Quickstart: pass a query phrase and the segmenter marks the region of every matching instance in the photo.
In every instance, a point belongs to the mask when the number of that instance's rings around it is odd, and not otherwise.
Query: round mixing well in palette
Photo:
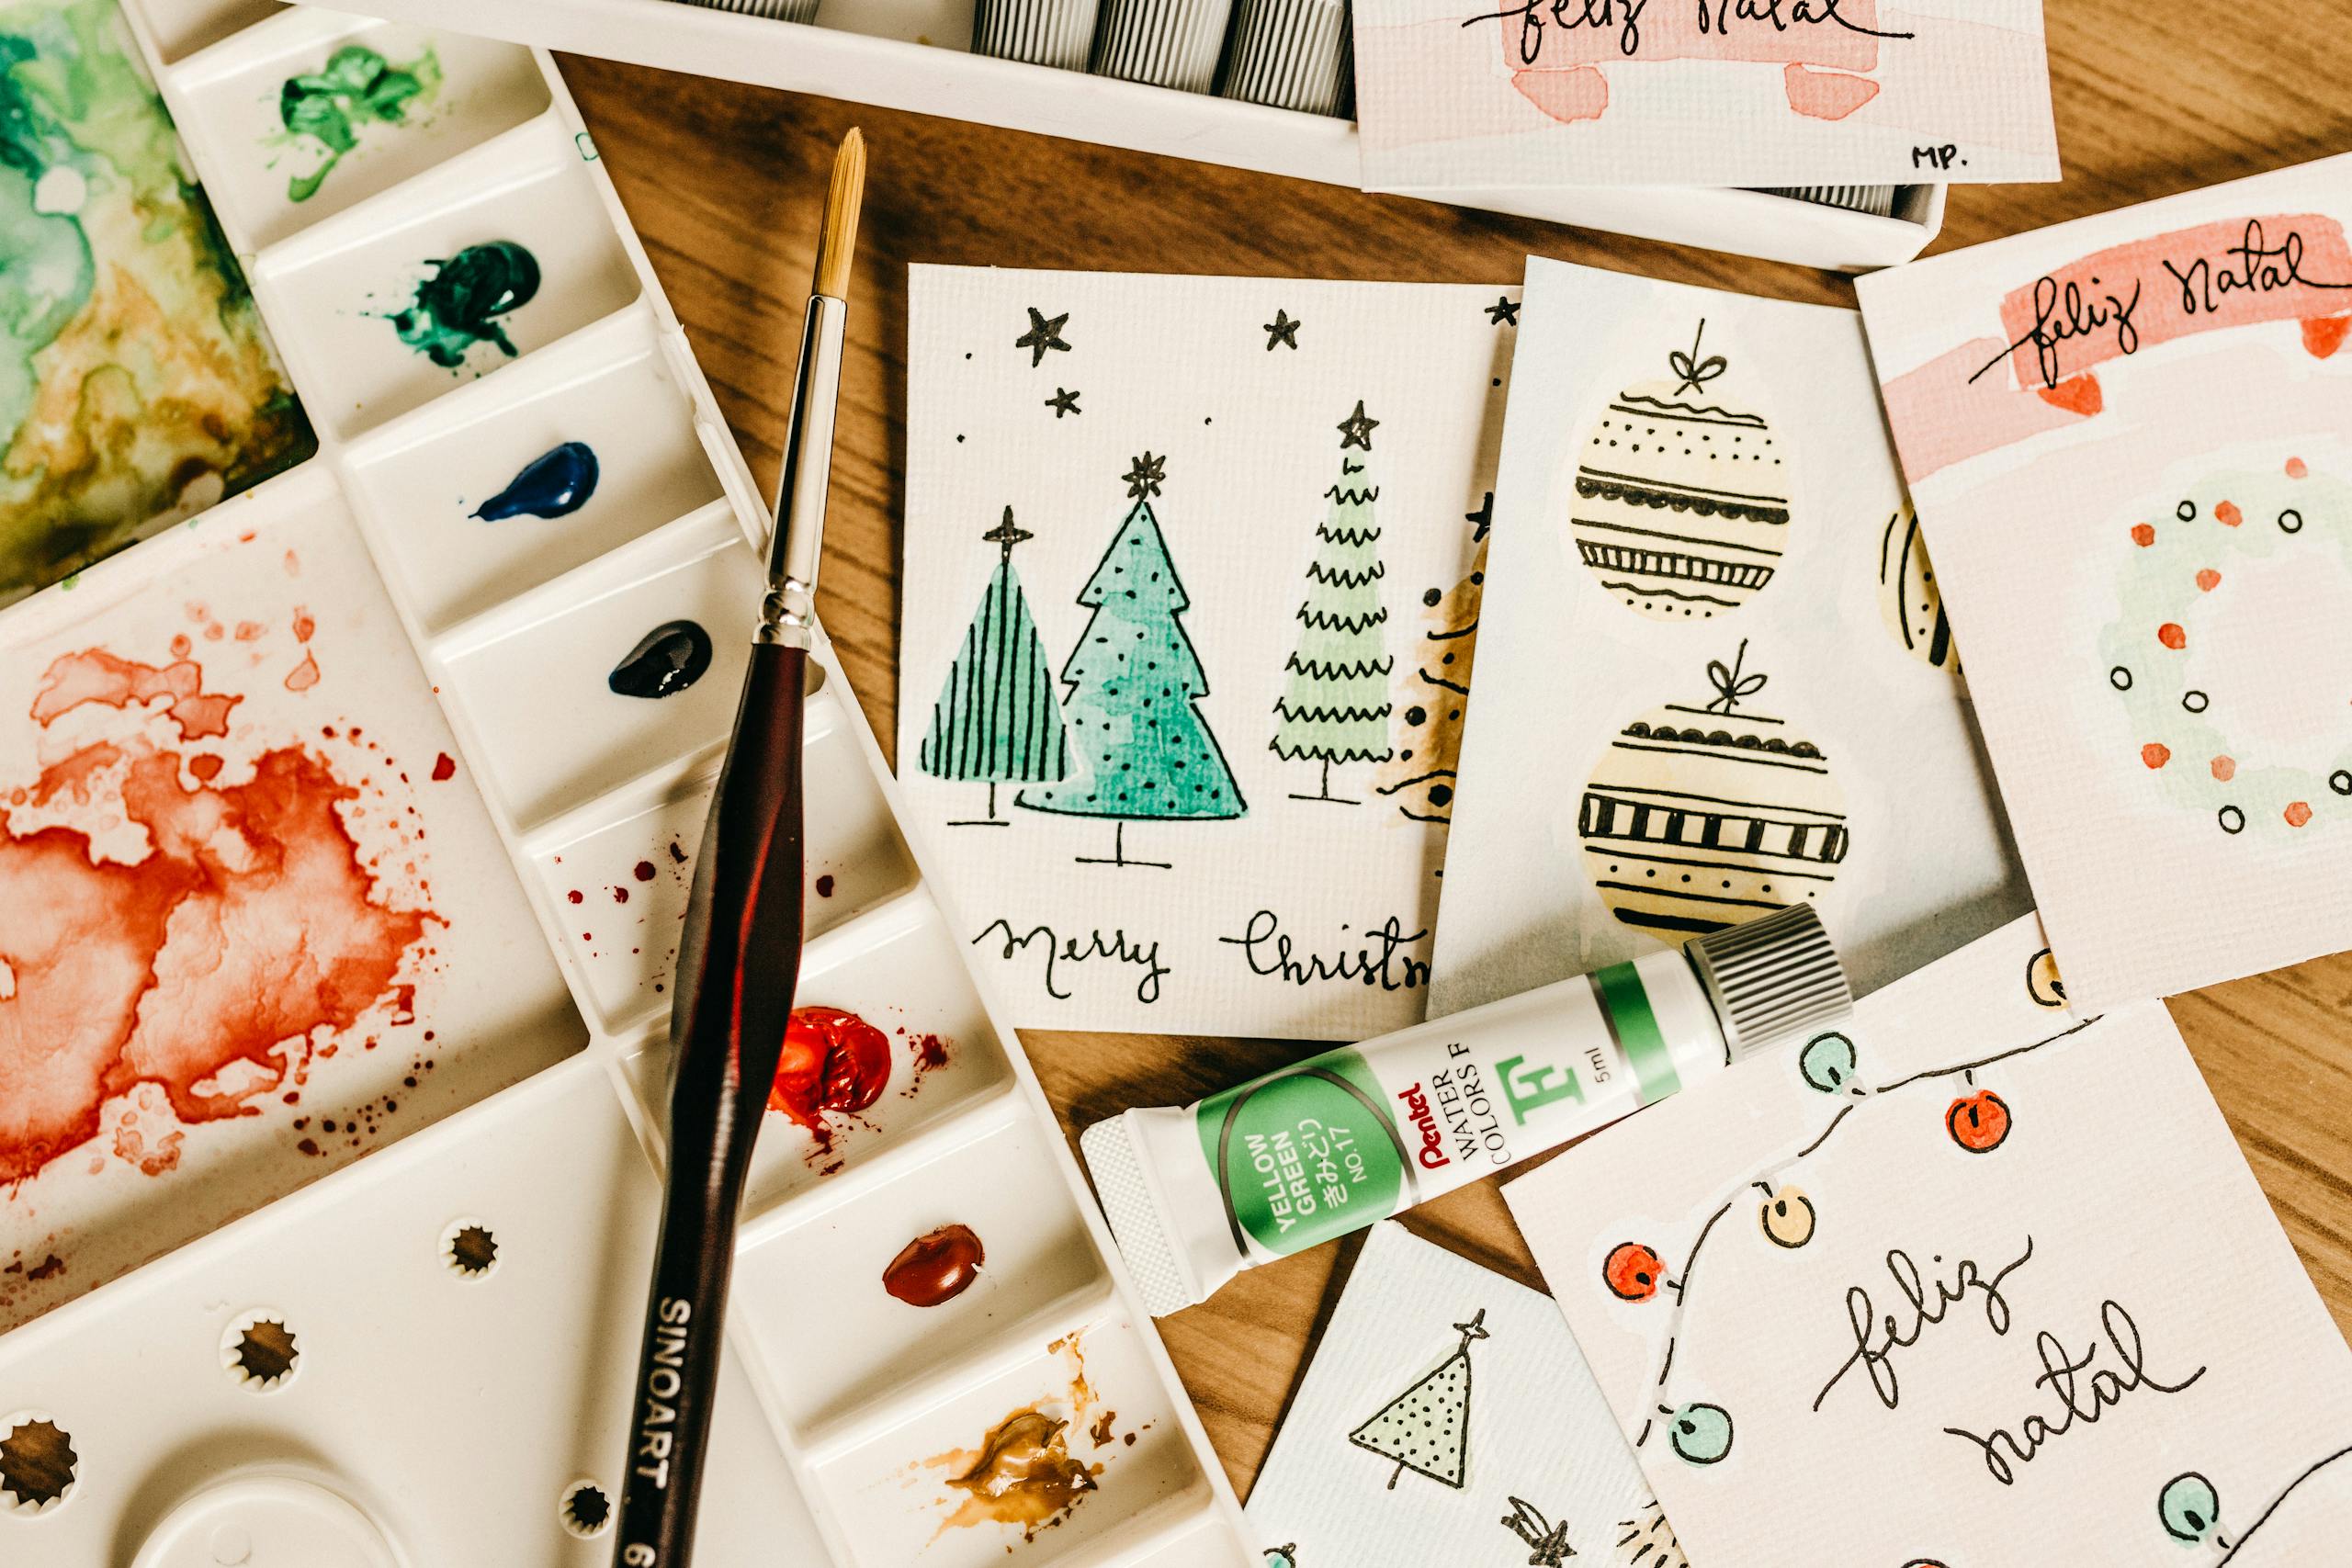
[[[565,441],[525,465],[500,492],[484,502],[469,515],[491,523],[526,514],[549,519],[565,516],[582,508],[594,493],[599,477],[599,462],[593,449],[583,442]]]
[[[854,1113],[865,1110],[880,1097],[890,1073],[888,1043],[882,1032],[853,1012],[818,1006],[797,1009],[792,1014],[768,1101],[768,1109],[786,1114],[823,1139],[830,1135],[820,1112]]]
[[[608,689],[619,695],[650,699],[665,697],[689,687],[707,671],[714,652],[708,633],[690,619],[666,622],[648,632],[607,675]]]
[[[886,1292],[896,1299],[916,1307],[935,1307],[960,1295],[978,1279],[986,1256],[980,1238],[969,1227],[951,1223],[910,1241],[886,1269],[881,1276]]]

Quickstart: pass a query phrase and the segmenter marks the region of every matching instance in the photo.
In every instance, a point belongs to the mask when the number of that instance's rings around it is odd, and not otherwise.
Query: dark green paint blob
[[[417,286],[413,303],[390,318],[404,344],[450,370],[461,367],[468,351],[477,343],[492,343],[510,358],[519,353],[498,319],[533,299],[540,284],[540,266],[530,251],[517,243],[501,240],[466,247],[452,258],[427,262],[436,271]]]
[[[286,130],[295,138],[311,137],[328,150],[326,161],[311,174],[289,178],[288,197],[298,203],[311,198],[343,157],[356,148],[360,127],[370,122],[395,125],[405,122],[412,107],[431,100],[442,78],[437,58],[429,48],[419,59],[402,66],[394,66],[380,54],[364,45],[351,44],[335,51],[321,71],[289,77],[281,86],[278,113]]]

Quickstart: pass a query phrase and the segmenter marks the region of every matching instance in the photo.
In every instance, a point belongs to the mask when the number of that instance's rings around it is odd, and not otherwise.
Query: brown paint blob
[[[1095,1486],[1100,1466],[1090,1467],[1070,1457],[1066,1448],[1067,1421],[1031,1406],[1012,1412],[984,1435],[978,1452],[942,1456],[943,1461],[965,1466],[945,1483],[965,1495],[942,1529],[999,1524],[1020,1528],[1025,1540],[1061,1522]]]
[[[910,1241],[885,1269],[881,1278],[886,1291],[891,1297],[919,1308],[936,1307],[962,1294],[975,1282],[985,1261],[985,1250],[978,1235],[962,1224],[948,1224]]]

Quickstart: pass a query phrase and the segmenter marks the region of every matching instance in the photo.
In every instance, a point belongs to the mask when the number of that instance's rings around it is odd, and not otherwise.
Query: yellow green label
[[[1204,1155],[1216,1179],[1236,1247],[1247,1255],[1250,1238],[1270,1252],[1287,1255],[1357,1229],[1410,1204],[1413,1178],[1405,1145],[1383,1101],[1384,1090],[1358,1053],[1340,1049],[1215,1096],[1198,1105],[1196,1127]]]

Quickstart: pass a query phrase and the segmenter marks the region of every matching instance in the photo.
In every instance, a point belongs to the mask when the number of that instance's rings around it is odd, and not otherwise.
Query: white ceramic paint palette
[[[669,971],[760,592],[765,513],[553,65],[543,52],[257,0],[138,0],[128,17],[322,442],[314,459],[0,614],[0,1561],[70,1568],[413,1568],[607,1562],[656,1210]],[[769,1115],[750,1186],[699,1554],[702,1562],[1233,1568],[1247,1562],[1232,1494],[1125,1278],[1039,1088],[943,923],[864,717],[820,645],[808,717],[809,925],[799,1000],[855,1014],[880,1031],[891,1066],[877,1100],[856,1114]],[[954,1222],[987,1248],[977,1284],[930,1309],[887,1294],[882,1274],[909,1241]],[[290,94],[322,95],[342,130],[294,135]]]

